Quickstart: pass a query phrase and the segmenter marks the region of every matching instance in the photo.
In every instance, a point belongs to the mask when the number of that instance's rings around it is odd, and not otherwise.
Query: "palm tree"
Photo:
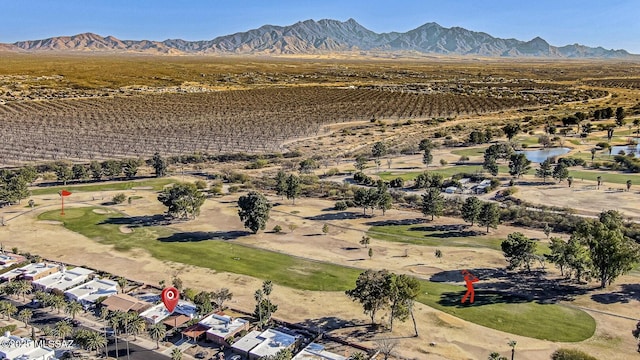
[[[159,349],[159,340],[164,338],[166,335],[166,327],[161,323],[157,323],[155,324],[150,326],[148,329],[149,334],[152,339],[156,341],[156,349]]]
[[[7,320],[10,320],[10,317],[14,315],[18,310],[16,306],[11,303],[7,301],[0,301],[0,314],[5,315],[7,316]]]
[[[46,337],[50,337],[54,335],[55,333],[54,329],[47,325],[41,328],[42,336]]]
[[[67,303],[62,295],[53,295],[50,300],[50,304],[53,308],[57,309],[57,313],[60,314],[61,309],[65,307]]]
[[[511,353],[511,360],[514,360],[515,350],[515,346],[516,348],[517,342],[514,340],[510,340],[512,341],[509,341],[508,345],[512,348]]]
[[[181,360],[182,358],[182,351],[178,348],[174,348],[171,354],[171,359],[174,360]]]
[[[75,301],[70,301],[72,302],[67,303],[65,310],[66,313],[69,314],[75,321],[75,318],[76,314],[83,310],[83,308],[81,304]]]
[[[72,328],[71,324],[67,321],[60,321],[56,323],[55,328],[55,334],[62,339],[64,339],[72,333]]]
[[[117,280],[117,282],[121,289],[121,291],[123,294],[126,287],[127,287],[128,283],[127,279],[123,277],[119,277]]]
[[[24,322],[25,324],[25,329],[28,325],[29,320],[30,321],[33,316],[33,311],[29,309],[22,309],[17,315],[17,319]]]
[[[30,294],[33,289],[32,283],[26,280],[20,280],[15,283],[15,290],[16,294],[24,296],[23,297],[23,301],[27,300],[26,299],[26,294]]]
[[[112,328],[113,328],[114,334],[116,353],[116,358],[117,358],[119,354],[118,345],[118,330],[121,323],[122,315],[123,314],[121,311],[118,311],[110,313],[109,322]]]
[[[89,331],[85,339],[84,344],[85,349],[90,350],[95,350],[97,355],[99,355],[99,350],[106,347],[107,341],[101,334],[95,331]]]
[[[128,315],[128,322],[127,326],[128,326],[127,332],[134,335],[134,341],[137,340],[137,335],[145,331],[146,329],[146,322],[139,314],[131,311]]]

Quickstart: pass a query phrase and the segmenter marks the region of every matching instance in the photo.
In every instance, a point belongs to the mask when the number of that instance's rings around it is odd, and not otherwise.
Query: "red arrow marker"
[[[170,313],[172,313],[177,305],[179,300],[179,293],[177,289],[173,287],[168,287],[163,290],[161,294],[161,298],[165,306]]]

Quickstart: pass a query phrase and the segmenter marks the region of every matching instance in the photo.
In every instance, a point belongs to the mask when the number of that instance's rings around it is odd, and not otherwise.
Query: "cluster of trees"
[[[473,144],[480,144],[489,143],[493,138],[493,130],[490,128],[486,128],[484,131],[480,130],[473,130],[469,135],[468,139],[468,143]]]
[[[365,188],[359,187],[354,191],[353,202],[354,205],[363,209],[363,215],[366,215],[367,208],[370,208],[373,215],[374,209],[380,209],[384,215],[386,211],[391,208],[393,199],[388,190],[388,184],[381,180],[377,180],[375,188]]]
[[[410,276],[403,274],[398,275],[385,270],[367,270],[358,276],[354,289],[350,289],[345,292],[352,300],[360,302],[363,307],[364,312],[370,317],[372,324],[375,324],[375,318],[378,311],[385,309],[390,310],[389,321],[390,330],[393,330],[393,323],[395,319],[405,321],[410,315],[414,324],[415,336],[418,336],[417,326],[413,314],[413,305],[420,291],[420,284],[418,280]]]
[[[476,196],[471,196],[466,199],[461,208],[461,215],[465,222],[470,222],[472,226],[475,223],[486,228],[487,233],[489,232],[489,228],[497,228],[500,221],[500,208],[498,204],[494,202],[486,202],[479,200]]]
[[[9,204],[18,203],[22,200],[30,196],[30,192],[28,189],[29,184],[33,182],[36,179],[37,175],[35,168],[29,166],[14,170],[0,169],[0,204]]]
[[[546,255],[546,259],[558,266],[563,276],[572,277],[579,281],[595,278],[599,280],[602,288],[612,283],[615,279],[631,270],[636,264],[640,263],[640,245],[624,235],[623,217],[616,211],[609,210],[601,213],[598,219],[582,219],[568,241],[557,238],[552,238],[550,247],[551,253]],[[511,269],[523,267],[529,271],[533,260],[544,260],[536,254],[537,243],[518,232],[509,235],[507,239],[500,244]]]
[[[167,212],[170,216],[183,219],[194,218],[199,214],[200,208],[204,203],[205,199],[205,195],[199,190],[195,184],[189,183],[177,183],[172,186],[161,191],[158,195],[157,199],[164,205],[168,207],[168,211]]]
[[[196,306],[197,313],[203,316],[214,310],[214,306],[218,311],[222,311],[224,308],[224,303],[232,299],[233,295],[228,288],[223,288],[209,292],[210,291],[202,291],[198,292],[191,288],[185,288],[182,292],[185,298],[193,302]],[[175,283],[175,279],[180,279],[175,277],[174,281]]]
[[[254,297],[256,304],[253,315],[258,321],[257,326],[261,329],[270,322],[272,315],[278,310],[278,305],[272,303],[270,299],[270,295],[273,289],[273,284],[271,280],[267,280],[263,282],[261,289],[255,290]]]
[[[277,195],[284,196],[288,199],[292,200],[292,203],[295,204],[295,199],[299,196],[301,189],[301,182],[299,177],[293,174],[287,175],[284,171],[280,170],[276,176],[276,191]]]
[[[490,172],[494,176],[498,175],[499,169],[497,163],[498,160],[505,160],[509,159],[514,152],[513,145],[506,143],[501,143],[497,144],[492,144],[485,150],[484,155],[483,168]]]

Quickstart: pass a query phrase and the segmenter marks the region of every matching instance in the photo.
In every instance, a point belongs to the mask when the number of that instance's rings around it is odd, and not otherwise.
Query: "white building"
[[[248,330],[249,324],[247,320],[232,317],[225,315],[212,314],[199,321],[199,324],[208,328],[206,334],[206,338],[218,344],[223,345],[227,339],[233,336],[243,330]]]
[[[263,339],[259,337],[261,332],[255,330],[250,332],[246,335],[233,343],[231,346],[233,352],[240,354],[246,357],[248,357],[251,350],[261,343],[262,343]]]
[[[168,317],[172,314],[168,311],[163,303],[161,303],[156,305],[141,313],[140,316],[144,318],[149,324],[156,324],[162,321]],[[196,317],[196,305],[190,302],[183,300],[179,300],[178,304],[175,308],[173,313],[181,314],[186,316],[192,318]]]
[[[47,276],[54,273],[59,272],[59,265],[55,264],[47,263],[32,263],[22,267],[12,270],[0,276],[0,280],[7,281],[18,280],[25,279],[23,280],[33,281]]]
[[[292,349],[295,345],[299,337],[294,336],[272,329],[267,329],[260,334],[257,338],[262,341],[259,344],[249,351],[249,359],[252,360],[274,355],[284,349]]]
[[[52,348],[36,346],[32,340],[28,338],[22,338],[17,336],[11,335],[7,332],[4,336],[0,336],[0,358],[10,360],[29,360],[33,359],[48,360],[55,360],[55,353]]]
[[[293,360],[347,360],[347,357],[330,352],[325,350],[323,345],[315,343],[311,343],[291,359]]]
[[[73,300],[81,303],[85,308],[89,308],[93,306],[98,298],[111,296],[118,293],[116,282],[108,279],[95,279],[93,280],[70,289],[64,292],[65,296],[70,300]]]
[[[94,271],[80,267],[77,267],[70,270],[64,270],[61,272],[55,273],[34,281],[32,283],[35,289],[46,291],[50,291],[54,289],[64,291],[85,282]]]

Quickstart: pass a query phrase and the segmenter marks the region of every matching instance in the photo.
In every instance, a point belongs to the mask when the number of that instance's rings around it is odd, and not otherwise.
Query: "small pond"
[[[628,154],[632,152],[636,154],[637,156],[640,151],[640,144],[638,145],[628,145],[612,146],[611,149],[611,155],[615,155],[619,154],[620,151],[624,151],[625,154]],[[605,153],[608,153],[608,150],[605,150]]]
[[[552,148],[533,150],[528,150],[518,151],[518,153],[524,153],[527,159],[535,163],[541,163],[547,159],[547,158],[554,157],[566,154],[572,149],[564,147],[558,147],[556,148]]]

